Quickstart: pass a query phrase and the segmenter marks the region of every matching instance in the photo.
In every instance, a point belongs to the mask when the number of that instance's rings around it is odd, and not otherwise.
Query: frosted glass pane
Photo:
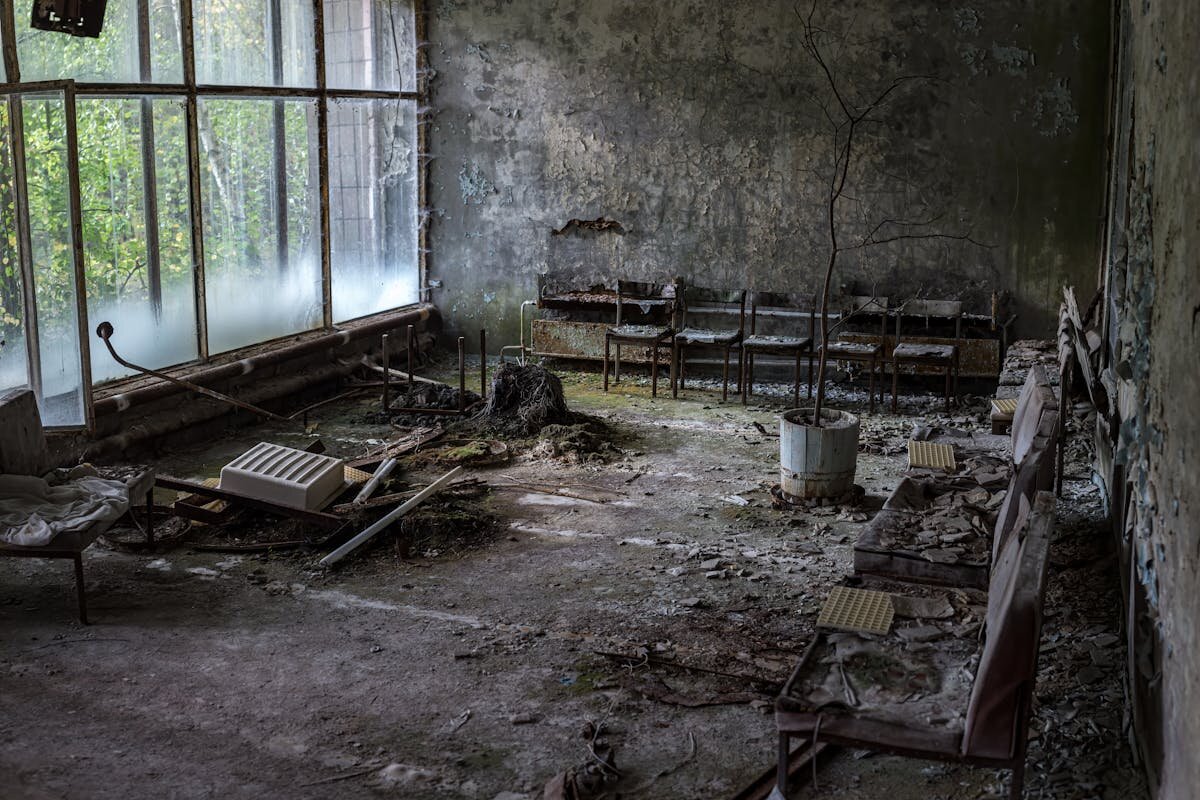
[[[182,98],[149,99],[145,118],[142,98],[81,98],[77,100],[81,200],[89,322],[93,326],[103,320],[115,325],[114,347],[128,360],[154,369],[193,360],[198,356],[187,178],[185,112]],[[91,349],[93,383],[135,374],[114,361],[101,341]],[[152,270],[145,218],[148,198],[157,203],[158,271]],[[146,197],[143,149],[153,140],[153,197]]]
[[[24,325],[24,283],[19,263],[16,220],[9,99],[0,96],[0,391],[29,384],[28,363]]]
[[[339,322],[416,302],[418,298],[418,237],[416,139],[416,104],[407,101],[343,100],[331,102],[328,117],[333,316]]]
[[[327,86],[340,89],[416,91],[415,59],[416,51],[414,10],[412,0],[324,0],[325,53]]]
[[[27,3],[21,4],[25,13],[17,13],[18,56],[22,81],[73,79],[83,82],[143,82],[140,69],[138,22],[138,0],[109,0],[100,37],[95,39],[33,29]],[[178,0],[147,0],[152,83],[183,83]]]
[[[77,294],[74,277],[74,259],[70,223],[64,101],[61,94],[24,96],[23,111],[32,262],[37,310],[36,314],[42,390],[40,401],[43,424],[53,426],[77,426],[85,423],[78,327]]]
[[[210,352],[220,352],[318,327],[323,320],[319,237],[315,102],[306,100],[205,99],[199,102],[205,259],[205,280]]]
[[[193,5],[197,79],[200,84],[262,86],[315,86],[313,3],[299,0],[243,0],[235,5],[223,0],[194,0]],[[274,32],[272,4],[279,12],[279,38],[277,51]]]

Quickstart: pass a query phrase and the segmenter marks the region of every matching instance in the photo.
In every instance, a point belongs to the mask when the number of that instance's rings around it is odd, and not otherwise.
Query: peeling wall
[[[1105,363],[1104,378],[1116,400],[1109,433],[1099,430],[1099,447],[1111,446],[1116,470],[1106,476],[1112,496],[1129,498],[1115,510],[1131,563],[1133,652],[1131,666],[1144,753],[1160,798],[1190,800],[1200,786],[1200,763],[1193,750],[1200,733],[1200,417],[1196,413],[1200,384],[1200,239],[1195,201],[1200,192],[1200,110],[1194,101],[1200,84],[1200,9],[1194,4],[1138,0],[1121,3],[1121,73],[1117,92],[1120,121],[1114,141],[1113,207],[1110,212]]]
[[[431,73],[429,274],[445,283],[433,296],[453,331],[488,327],[490,342],[516,342],[519,301],[535,296],[537,272],[570,272],[587,281],[682,276],[696,284],[812,291],[826,253],[821,182],[831,149],[827,130],[810,98],[818,76],[800,46],[801,26],[792,1],[750,0],[645,3],[628,0],[428,0],[428,52]],[[963,3],[856,0],[822,3],[821,23],[854,32],[833,55],[837,70],[871,88],[901,73],[935,76],[900,94],[883,123],[863,141],[863,169],[854,174],[847,234],[862,234],[879,219],[937,212],[939,231],[968,232],[987,248],[952,240],[911,241],[847,253],[835,282],[891,295],[959,296],[983,312],[993,289],[1012,291],[1019,333],[1050,335],[1060,285],[1073,282],[1086,298],[1095,284],[1102,211],[1108,6],[1099,0]],[[619,221],[624,233],[586,231],[551,237],[567,220],[599,217]]]

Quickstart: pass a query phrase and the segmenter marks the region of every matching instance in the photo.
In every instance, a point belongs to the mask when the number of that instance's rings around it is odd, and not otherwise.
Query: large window
[[[101,320],[114,324],[114,346],[126,359],[153,369],[204,361],[215,355],[415,303],[419,284],[418,71],[414,0],[109,0],[101,37],[89,39],[31,29],[26,1],[0,4],[0,36],[5,56],[0,73],[0,390],[26,385],[35,389],[47,425],[80,428],[90,422],[91,385],[128,376],[92,332]]]

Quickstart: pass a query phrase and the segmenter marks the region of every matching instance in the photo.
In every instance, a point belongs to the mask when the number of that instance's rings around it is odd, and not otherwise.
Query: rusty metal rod
[[[176,378],[161,372],[142,367],[125,360],[117,354],[110,340],[115,331],[111,323],[103,320],[97,327],[96,333],[104,342],[110,354],[116,362],[125,367],[136,371],[177,385],[200,394],[251,412],[264,417],[284,422],[293,422],[290,418],[266,410],[245,402],[185,380]]]
[[[415,326],[410,324],[407,328],[407,339],[406,344],[407,366],[408,382],[407,391],[411,394],[413,386],[415,339]]]
[[[459,385],[458,410],[460,414],[464,411],[466,406],[465,389],[465,337],[460,336],[458,339],[458,357]]]
[[[486,329],[480,329],[480,365],[481,397],[486,399],[487,393],[487,360],[486,333]]]
[[[385,332],[382,336],[382,365],[383,369],[382,404],[383,411],[388,412],[390,405],[390,378],[389,335]]]

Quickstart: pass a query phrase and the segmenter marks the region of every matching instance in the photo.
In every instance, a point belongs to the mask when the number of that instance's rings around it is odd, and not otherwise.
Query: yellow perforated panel
[[[890,595],[884,592],[856,589],[837,585],[832,590],[820,612],[817,622],[818,627],[879,634],[887,634],[891,627],[894,615],[894,610]]]
[[[908,444],[909,452],[909,468],[943,469],[948,472],[955,472],[956,466],[952,445],[913,440],[909,440]]]

